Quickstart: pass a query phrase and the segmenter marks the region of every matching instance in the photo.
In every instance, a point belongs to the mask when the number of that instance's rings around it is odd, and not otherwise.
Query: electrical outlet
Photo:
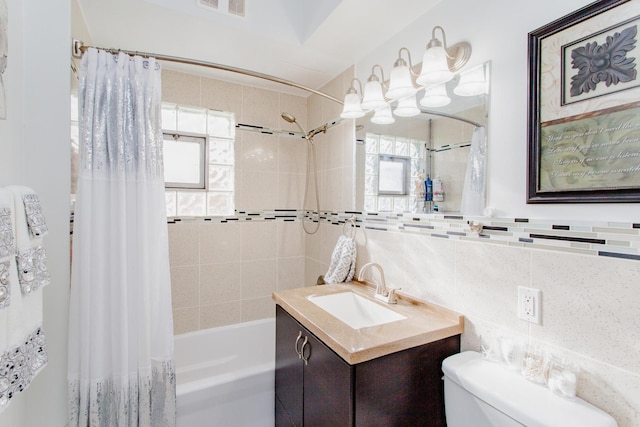
[[[518,318],[530,322],[537,324],[541,324],[541,290],[519,286],[518,289]]]

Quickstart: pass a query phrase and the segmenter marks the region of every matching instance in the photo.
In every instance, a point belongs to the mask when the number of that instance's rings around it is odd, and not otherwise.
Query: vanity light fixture
[[[487,82],[486,82],[484,66],[478,66],[460,74],[460,79],[458,84],[453,90],[456,95],[463,96],[473,96],[487,93]]]
[[[410,51],[405,47],[400,48],[387,85],[383,69],[379,64],[374,65],[363,92],[362,85],[359,79],[353,78],[350,86],[345,96],[343,110],[340,116],[344,118],[361,118],[369,111],[375,111],[372,122],[380,124],[392,123],[393,116],[389,114],[388,103],[396,101],[398,105],[393,112],[394,116],[409,117],[421,114],[416,102],[416,92],[425,87],[425,95],[420,102],[421,106],[434,108],[446,105],[450,102],[444,83],[452,79],[455,73],[467,63],[471,54],[471,45],[466,42],[460,42],[448,47],[446,43],[446,36],[443,27],[437,26],[432,29],[432,38],[428,44],[424,56],[420,75],[414,72]],[[467,88],[459,85],[461,93],[458,93],[458,87],[454,92],[461,95],[466,92],[472,94],[473,90],[478,90],[476,84]],[[436,30],[440,30],[442,35],[442,42],[436,36]],[[403,52],[406,53],[407,61],[403,57]],[[360,90],[356,89],[355,82],[357,82]],[[375,73],[379,68],[380,76]],[[463,80],[461,75],[461,85]]]
[[[380,65],[377,64],[372,67],[372,72],[368,79],[364,89],[363,99],[361,105],[364,110],[377,110],[387,105],[387,101],[384,96],[383,91],[383,87],[385,79],[384,76],[384,71]],[[380,69],[381,81],[375,73],[376,68]]]
[[[390,105],[385,105],[385,106],[375,111],[374,115],[371,119],[371,122],[377,124],[391,124],[395,122],[395,119],[392,114]]]
[[[400,117],[411,117],[419,115],[421,111],[417,106],[416,95],[417,94],[413,94],[400,100],[399,99],[397,106],[393,112],[394,115]]]
[[[432,31],[432,38],[428,45],[423,57],[422,70],[416,81],[420,85],[424,86],[448,82],[453,78],[455,72],[462,68],[468,61],[471,54],[471,48],[470,44],[466,42],[461,42],[447,48],[445,31],[441,26],[435,26]],[[440,29],[442,36],[442,43],[436,36],[436,30]]]
[[[360,81],[356,78],[352,78],[351,85],[347,92],[345,96],[343,110],[339,117],[347,119],[364,117],[365,113],[362,109],[360,96],[357,91],[355,87],[355,82],[357,82],[360,87],[360,94],[362,91],[362,87]]]
[[[435,108],[442,107],[448,105],[451,101],[447,93],[446,87],[447,86],[443,83],[437,85],[425,88],[425,92],[424,96],[420,101],[420,105],[424,107],[431,108]]]
[[[389,87],[386,94],[387,98],[394,100],[398,100],[406,97],[416,92],[417,90],[412,81],[412,69],[411,56],[409,51],[406,47],[399,48],[398,58],[395,62],[391,73]],[[403,50],[407,53],[409,64],[402,58],[402,54]]]

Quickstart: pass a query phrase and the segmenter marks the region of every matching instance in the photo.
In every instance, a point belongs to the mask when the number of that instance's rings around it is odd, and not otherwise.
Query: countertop
[[[397,304],[388,304],[374,300],[380,304],[403,315],[406,319],[380,325],[358,329],[354,329],[328,313],[307,299],[310,295],[326,295],[348,291],[373,299],[375,291],[373,287],[356,281],[346,283],[321,285],[274,292],[272,296],[273,300],[347,362],[352,365],[396,352],[460,334],[464,331],[464,316],[439,306],[410,298],[399,293]]]

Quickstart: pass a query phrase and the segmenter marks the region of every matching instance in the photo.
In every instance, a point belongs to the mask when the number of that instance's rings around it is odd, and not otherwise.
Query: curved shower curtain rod
[[[240,74],[262,79],[296,88],[321,96],[337,103],[343,106],[343,101],[325,93],[294,82],[266,74],[240,68],[205,61],[159,54],[125,50],[112,48],[106,48],[94,47],[94,48],[112,53],[116,53],[121,52],[128,55],[135,56],[152,57],[158,60],[206,67]],[[81,40],[72,39],[72,55],[76,58],[81,58],[83,53],[93,46],[85,46]],[[446,113],[428,110],[420,110],[424,113],[444,117],[468,123],[478,127],[483,127],[478,123]],[[335,126],[343,120],[339,119],[330,123]]]
[[[180,57],[159,54],[125,50],[121,49],[113,49],[94,47],[94,48],[112,53],[117,53],[121,52],[128,55],[135,56],[152,57],[159,60],[184,64],[201,66],[235,73],[262,79],[300,89],[323,97],[342,105],[343,101],[325,93],[291,81],[283,79],[270,75],[240,68],[225,65],[211,62]],[[85,51],[93,46],[85,46],[83,42],[77,39],[72,39],[72,55],[79,59]]]

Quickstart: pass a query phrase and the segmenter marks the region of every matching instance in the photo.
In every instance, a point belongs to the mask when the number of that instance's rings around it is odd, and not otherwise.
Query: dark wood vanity
[[[461,327],[446,336],[425,343],[404,345],[392,344],[374,353],[369,351],[348,361],[330,347],[333,346],[343,353],[339,340],[348,340],[354,349],[361,348],[374,337],[392,332],[389,326],[373,328],[369,331],[352,329],[333,334],[335,340],[328,336],[318,337],[327,331],[319,328],[315,311],[310,307],[309,317],[302,318],[307,327],[285,309],[289,308],[300,319],[300,312],[292,309],[303,300],[287,299],[287,294],[276,296],[276,348],[275,399],[276,427],[291,426],[304,427],[321,426],[341,427],[354,426],[370,427],[377,426],[445,426],[444,400],[441,364],[445,358],[460,351],[460,339]],[[331,327],[341,327],[334,322],[326,327],[332,335]],[[406,307],[410,310],[416,307]]]

